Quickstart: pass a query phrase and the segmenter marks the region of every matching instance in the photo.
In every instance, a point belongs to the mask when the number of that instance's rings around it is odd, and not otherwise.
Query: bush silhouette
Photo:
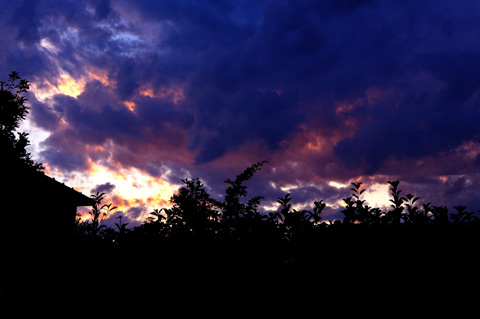
[[[245,183],[268,162],[264,161],[250,166],[233,180],[226,179],[227,188],[224,201],[214,200],[207,192],[199,178],[183,180],[184,186],[171,198],[172,208],[155,209],[142,225],[127,230],[126,225],[118,224],[111,233],[122,237],[104,236],[103,240],[113,242],[126,254],[134,252],[148,259],[152,251],[162,251],[165,268],[183,269],[183,278],[208,278],[211,284],[220,273],[223,282],[267,282],[273,286],[295,284],[317,285],[334,290],[357,287],[368,279],[369,284],[391,289],[396,286],[426,282],[432,287],[457,284],[464,281],[454,281],[448,278],[449,271],[446,266],[465,259],[470,252],[473,256],[478,245],[477,233],[479,224],[477,216],[462,206],[456,206],[454,212],[449,212],[448,207],[427,204],[418,205],[419,197],[409,194],[403,197],[399,181],[387,181],[390,186],[391,204],[386,210],[368,206],[362,197],[365,190],[361,182],[352,183],[352,195],[344,200],[344,219],[333,222],[322,221],[322,213],[326,205],[322,200],[314,201],[312,211],[292,209],[292,198],[290,192],[278,199],[279,208],[277,212],[262,213],[258,210],[262,197],[254,196],[249,199]],[[429,272],[417,271],[409,265],[415,261],[428,268]],[[443,249],[449,249],[448,263],[440,263]],[[97,236],[108,233],[104,228]]]

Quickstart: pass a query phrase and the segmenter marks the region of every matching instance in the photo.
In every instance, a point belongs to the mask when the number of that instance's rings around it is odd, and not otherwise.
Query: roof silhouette
[[[93,199],[76,190],[72,187],[70,187],[59,181],[47,175],[42,172],[36,171],[32,171],[28,177],[28,185],[26,185],[25,190],[27,190],[35,192],[37,196],[51,196],[53,193],[57,197],[63,201],[67,201],[75,206],[92,206],[96,203]]]

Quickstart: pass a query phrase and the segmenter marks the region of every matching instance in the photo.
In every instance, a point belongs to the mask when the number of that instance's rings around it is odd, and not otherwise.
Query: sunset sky
[[[296,207],[311,207],[314,200],[322,199],[328,203],[325,219],[340,217],[342,199],[349,195],[350,182],[363,181],[367,189],[366,198],[371,205],[388,205],[388,180],[401,180],[400,188],[438,206],[466,205],[469,210],[480,209],[480,1],[300,0],[296,1],[268,0],[212,0],[10,1],[0,0],[0,79],[6,80],[12,70],[31,82],[28,100],[31,111],[20,129],[30,133],[31,151],[35,160],[44,163],[47,174],[88,195],[100,190],[119,208],[112,217],[122,216],[132,225],[142,222],[151,210],[168,206],[170,197],[181,184],[181,179],[199,177],[213,196],[220,196],[225,188],[224,179],[233,178],[251,164],[267,159],[269,163],[248,183],[250,195],[264,196],[264,209],[276,209],[275,200],[289,191]]]

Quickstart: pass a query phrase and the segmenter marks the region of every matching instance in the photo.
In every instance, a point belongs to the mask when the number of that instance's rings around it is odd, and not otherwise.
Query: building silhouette
[[[77,207],[82,206],[91,206],[95,204],[93,199],[39,171],[30,169],[26,169],[13,173],[4,173],[3,190],[1,194],[0,217],[0,230],[4,238],[16,242],[26,240],[42,240],[46,239],[62,241],[72,236],[74,231]]]

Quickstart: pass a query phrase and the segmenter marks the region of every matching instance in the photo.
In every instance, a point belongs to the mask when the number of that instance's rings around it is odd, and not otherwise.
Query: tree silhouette
[[[186,185],[179,189],[178,194],[173,195],[171,199],[173,207],[169,209],[163,209],[166,215],[166,221],[169,231],[172,236],[184,235],[201,235],[205,236],[213,231],[218,220],[218,214],[215,208],[215,202],[206,191],[203,183],[197,178],[195,179],[185,179],[181,181]],[[159,213],[153,213],[158,217]]]
[[[36,170],[43,170],[43,165],[32,160],[31,155],[25,148],[29,145],[28,134],[24,132],[18,133],[16,131],[19,127],[20,121],[25,120],[26,116],[29,112],[26,103],[27,100],[25,96],[29,88],[29,82],[21,78],[17,72],[12,72],[7,82],[0,81],[0,149],[2,149],[2,154],[0,158],[3,167],[8,167],[10,171],[18,171],[18,169],[30,168]]]

